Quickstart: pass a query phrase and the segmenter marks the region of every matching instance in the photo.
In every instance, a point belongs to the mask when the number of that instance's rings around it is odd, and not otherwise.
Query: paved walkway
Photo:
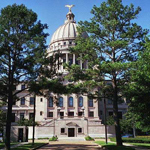
[[[95,143],[91,141],[57,141],[55,142],[51,142],[47,145],[40,148],[37,150],[102,150],[102,148]]]

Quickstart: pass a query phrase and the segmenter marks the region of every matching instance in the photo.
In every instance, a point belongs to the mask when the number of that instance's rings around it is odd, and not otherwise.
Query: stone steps
[[[59,137],[58,140],[61,141],[70,141],[74,142],[81,141],[85,141],[85,138],[83,137]]]

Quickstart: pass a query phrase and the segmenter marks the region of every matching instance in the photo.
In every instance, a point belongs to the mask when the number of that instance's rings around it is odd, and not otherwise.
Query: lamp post
[[[107,140],[107,123],[106,110],[106,105],[105,92],[104,93],[104,115],[105,127],[105,133],[106,145],[108,143]]]

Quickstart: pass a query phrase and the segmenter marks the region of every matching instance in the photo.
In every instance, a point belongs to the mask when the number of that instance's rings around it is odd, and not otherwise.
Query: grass
[[[109,150],[136,150],[134,148],[127,146],[118,146],[114,143],[110,143],[110,141],[107,145],[104,141],[97,141],[94,143],[96,143],[102,146],[103,147],[105,147]]]
[[[3,148],[4,148],[5,144],[6,143],[1,142],[3,143],[0,143],[0,149]],[[11,143],[11,145],[15,145],[19,143],[17,142],[13,142],[15,143]]]
[[[0,143],[0,149],[4,147],[5,144],[4,143]]]
[[[129,144],[140,147],[150,148],[150,144],[146,143],[129,143]]]
[[[13,150],[30,150],[32,148],[36,148],[43,145],[44,144],[46,143],[35,143],[32,147],[32,143],[27,143],[29,144],[22,145],[15,148],[10,149]]]
[[[144,137],[137,137],[135,138],[122,138],[122,141],[125,143],[150,143],[150,138]],[[109,139],[113,142],[116,142],[116,138],[111,138]]]

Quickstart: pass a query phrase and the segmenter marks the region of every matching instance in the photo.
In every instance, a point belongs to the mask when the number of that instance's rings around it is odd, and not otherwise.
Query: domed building
[[[40,96],[36,96],[36,109],[35,120],[39,125],[35,127],[35,139],[42,138],[49,138],[55,135],[60,139],[62,138],[73,137],[83,138],[88,135],[92,137],[105,137],[105,129],[102,123],[104,116],[104,105],[103,101],[101,102],[97,101],[93,99],[88,99],[88,97],[83,95],[77,94],[61,95],[59,94],[55,95],[52,93],[50,93],[49,98],[47,98]],[[47,50],[48,56],[51,56],[57,53],[61,53],[60,62],[61,60],[61,65],[57,69],[57,71],[62,73],[62,77],[68,73],[66,69],[64,68],[63,63],[76,64],[80,65],[80,68],[88,68],[87,62],[83,62],[77,59],[79,57],[74,54],[70,54],[69,48],[75,46],[75,40],[77,36],[77,25],[75,19],[74,21],[75,16],[70,9],[66,16],[65,23],[56,30],[52,36],[49,46]],[[16,102],[13,106],[12,111],[12,131],[11,135],[12,135],[14,141],[27,141],[28,137],[30,139],[32,138],[33,130],[32,126],[26,127],[22,126],[18,126],[18,121],[23,118],[28,119],[33,118],[34,107],[34,96],[31,94],[25,98],[21,98],[21,100]],[[107,104],[106,109],[107,107],[107,116],[112,114],[113,108],[112,103],[108,100],[106,100]],[[114,126],[107,126],[108,136],[114,136],[115,134]],[[128,106],[124,104],[120,104],[119,109],[120,114],[124,113]],[[16,90],[20,90],[27,86],[23,84],[16,87]],[[83,37],[88,37],[87,33],[83,33]],[[57,106],[55,102],[56,98],[59,102]],[[7,106],[2,109],[7,110]],[[68,83],[67,79],[64,83]]]
[[[61,95],[57,94],[58,106],[54,102],[55,95],[51,92],[49,99],[44,99],[43,104],[43,110],[40,102],[37,102],[36,115],[36,121],[40,122],[40,126],[36,128],[35,137],[37,138],[46,137],[50,137],[56,134],[58,138],[70,137],[84,137],[88,135],[95,137],[104,136],[104,126],[101,122],[101,119],[99,117],[98,101],[91,99],[87,99],[89,97],[78,94]],[[88,67],[86,62],[78,61],[76,55],[70,53],[69,48],[75,46],[75,39],[77,36],[77,25],[74,19],[75,15],[70,11],[67,13],[65,23],[56,30],[52,36],[49,46],[47,50],[48,56],[51,56],[57,53],[61,54],[59,61],[62,62],[56,70],[64,75],[68,73],[66,69],[64,68],[63,63],[68,63],[69,65],[76,64],[80,65],[80,69]],[[109,136],[114,134],[114,127],[108,127]],[[86,32],[82,36],[86,38],[88,36]],[[42,110],[43,115],[39,116],[39,115]],[[67,80],[63,82],[66,84],[68,82]]]

